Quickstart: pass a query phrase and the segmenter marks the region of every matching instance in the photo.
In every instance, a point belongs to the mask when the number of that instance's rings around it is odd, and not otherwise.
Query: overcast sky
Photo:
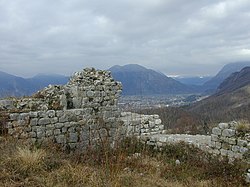
[[[237,61],[250,60],[250,0],[129,0],[0,0],[0,70],[20,76],[32,76],[38,73],[53,73],[69,75],[88,66],[95,67],[99,69],[106,69],[116,64],[121,65],[136,63],[162,72],[168,75],[211,75],[216,74],[224,64]]]

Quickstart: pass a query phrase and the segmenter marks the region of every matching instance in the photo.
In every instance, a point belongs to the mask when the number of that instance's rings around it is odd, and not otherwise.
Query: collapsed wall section
[[[60,144],[64,147],[77,148],[85,148],[93,144],[98,141],[106,141],[112,144],[119,135],[119,138],[124,135],[117,133],[122,129],[122,121],[119,119],[120,115],[117,104],[122,88],[121,83],[114,80],[109,71],[97,70],[93,68],[87,68],[82,71],[74,74],[66,85],[51,85],[38,92],[31,97],[18,99],[14,98],[11,102],[7,102],[8,106],[11,110],[9,112],[9,121],[7,126],[9,134],[19,139],[26,139],[34,143],[36,142],[40,143],[45,141],[50,140]]]

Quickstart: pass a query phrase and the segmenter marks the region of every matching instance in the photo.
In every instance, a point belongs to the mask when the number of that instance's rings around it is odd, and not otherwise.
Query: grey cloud
[[[86,66],[92,66],[105,69],[116,64],[138,63],[168,74],[214,74],[222,65],[233,61],[250,59],[250,2],[246,0],[201,0],[197,1],[187,0],[104,0],[73,0],[69,1],[63,0],[38,0],[34,1],[22,0],[0,0],[0,70],[21,75],[30,76],[40,72],[70,74],[75,71]]]

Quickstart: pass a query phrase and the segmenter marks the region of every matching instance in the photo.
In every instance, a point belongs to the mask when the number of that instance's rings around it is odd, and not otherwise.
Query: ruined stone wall
[[[161,122],[161,118],[160,120],[159,115],[147,115],[134,113],[128,112],[122,112],[121,114],[121,118],[120,118],[123,122],[126,135],[127,136],[138,136],[136,137],[144,136],[148,136],[156,134],[160,134],[163,133],[164,127],[163,123],[162,125]]]
[[[223,156],[227,156],[230,158],[237,158],[242,159],[246,158],[247,154],[249,154],[250,148],[250,134],[246,131],[245,133],[243,127],[239,127],[241,126],[239,125],[244,126],[244,124],[240,124],[236,122],[232,122],[228,123],[222,123],[218,124],[218,126],[212,129],[211,140],[211,146],[213,150],[213,153],[218,154]]]
[[[96,114],[93,108],[84,108],[86,109],[55,110],[42,111],[23,113],[14,113],[10,114],[10,119],[8,124],[8,128],[9,134],[19,139],[25,139],[33,143],[41,143],[50,140],[59,144],[64,147],[85,149],[89,146],[93,146],[97,143],[114,143],[116,140],[116,138],[120,138],[124,135],[118,130],[122,127],[122,122],[116,119],[117,116],[110,116],[106,118],[103,118]]]
[[[107,142],[113,145],[116,142],[126,136],[144,136],[161,133],[164,127],[161,123],[158,115],[144,115],[132,113],[121,113],[118,108],[117,103],[122,88],[121,83],[115,81],[111,76],[110,72],[86,68],[82,71],[74,74],[66,85],[60,86],[56,85],[47,87],[35,94],[31,97],[18,99],[14,98],[12,100],[0,102],[3,108],[9,109],[9,121],[7,126],[9,134],[19,139],[24,139],[34,143],[41,143],[50,140],[59,144],[64,147],[85,149],[86,147],[95,145],[97,143]]]
[[[248,163],[250,163],[250,131],[249,124],[244,124],[235,122],[232,122],[228,123],[222,123],[218,124],[218,126],[212,129],[211,139],[211,143],[212,153],[219,155],[226,156],[230,159],[232,160],[236,158],[245,160]],[[250,167],[246,172],[245,174],[246,178],[245,178],[248,183],[250,183]]]
[[[114,81],[109,71],[96,70],[92,68],[88,68],[74,74],[66,85],[60,86],[56,85],[51,87],[51,85],[28,98],[14,99],[10,102],[7,102],[11,110],[16,112],[10,112],[8,125],[7,126],[9,134],[19,139],[26,139],[34,143],[39,143],[50,140],[60,144],[64,147],[76,148],[80,147],[85,148],[97,141],[107,141],[110,143],[114,142],[116,137],[124,135],[118,133],[121,129],[123,122],[119,119],[120,115],[117,105],[118,98],[122,88],[121,83]]]

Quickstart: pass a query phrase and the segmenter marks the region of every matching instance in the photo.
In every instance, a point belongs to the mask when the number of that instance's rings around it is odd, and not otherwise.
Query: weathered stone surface
[[[3,99],[5,100],[0,100],[0,109],[7,109],[7,110],[15,108],[14,106],[14,102],[11,100]]]
[[[234,136],[236,131],[232,129],[224,129],[222,132],[222,136],[227,137],[233,137]]]
[[[69,133],[69,136],[68,141],[71,143],[76,143],[78,140],[78,134],[76,133]]]
[[[249,143],[245,140],[238,140],[237,146],[238,145],[244,147],[246,147],[248,144]]]
[[[40,120],[39,118],[38,125],[46,125],[50,123],[50,119],[48,118],[41,118]]]
[[[30,125],[32,126],[36,126],[38,123],[38,119],[36,118],[30,120]]]
[[[228,129],[229,128],[229,124],[227,123],[219,123],[218,126],[220,129]]]
[[[216,127],[212,129],[212,134],[217,135],[221,135],[222,131],[222,130],[217,127]]]
[[[59,136],[55,136],[56,142],[60,144],[62,144],[66,142],[66,139],[64,135],[57,135]]]

